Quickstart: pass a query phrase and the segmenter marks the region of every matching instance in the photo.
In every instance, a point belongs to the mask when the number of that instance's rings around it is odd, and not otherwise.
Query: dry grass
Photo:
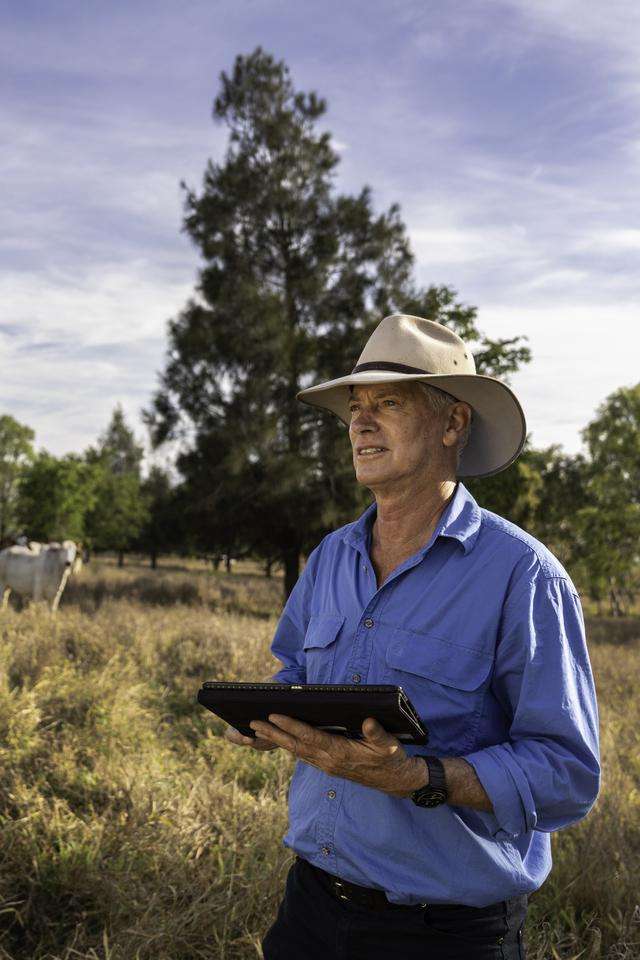
[[[222,725],[195,705],[194,696],[202,678],[262,678],[275,667],[268,650],[280,603],[281,579],[266,580],[249,568],[213,575],[202,565],[174,563],[154,572],[134,563],[119,571],[112,563],[93,562],[65,595],[56,619],[43,610],[7,611],[0,624],[0,960],[208,960],[259,957],[259,941],[274,915],[290,856],[280,843],[286,824],[286,792],[291,769],[290,757],[280,751],[261,755],[235,749],[218,737]],[[596,808],[584,822],[553,836],[555,870],[532,900],[527,933],[530,960],[557,958],[629,960],[640,956],[640,758],[637,751],[640,710],[634,687],[640,671],[640,633],[637,623],[598,623],[590,629],[601,716],[605,784]]]

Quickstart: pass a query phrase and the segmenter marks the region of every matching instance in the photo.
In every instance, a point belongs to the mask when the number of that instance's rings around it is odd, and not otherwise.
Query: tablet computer
[[[290,684],[274,682],[252,683],[207,681],[203,684],[198,694],[198,702],[246,736],[255,737],[255,733],[248,724],[253,720],[268,720],[269,714],[274,713],[292,717],[324,731],[354,739],[363,739],[362,724],[367,717],[373,717],[390,733],[405,744],[427,744],[428,732],[422,723],[409,699],[400,686],[383,684]]]

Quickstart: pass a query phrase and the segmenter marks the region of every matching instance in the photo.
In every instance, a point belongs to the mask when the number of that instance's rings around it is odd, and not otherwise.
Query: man
[[[349,425],[356,479],[372,491],[376,500],[357,521],[329,534],[313,551],[279,621],[271,650],[285,665],[275,678],[284,682],[391,683],[403,686],[429,731],[429,747],[403,746],[371,717],[364,722],[362,741],[345,740],[280,715],[253,724],[257,742],[227,730],[228,740],[255,749],[287,749],[298,759],[289,794],[290,828],[283,842],[297,853],[279,913],[263,944],[264,958],[456,958],[523,957],[522,932],[529,894],[540,886],[551,869],[550,833],[586,816],[599,790],[598,717],[580,602],[566,571],[544,546],[509,521],[479,507],[458,478],[495,474],[517,459],[525,440],[525,422],[517,398],[502,382],[476,374],[472,354],[461,339],[441,324],[398,314],[381,321],[351,375],[301,391],[299,399],[331,410]]]

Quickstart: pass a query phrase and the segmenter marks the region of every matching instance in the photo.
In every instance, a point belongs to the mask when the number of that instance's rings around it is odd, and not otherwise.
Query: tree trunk
[[[622,612],[618,595],[613,583],[610,580],[610,589],[609,593],[610,599],[611,617],[618,617],[622,616]]]
[[[231,573],[232,558],[228,553],[225,557],[225,566],[227,574]]]
[[[299,575],[299,567],[300,553],[299,548],[295,546],[286,549],[283,554],[284,576],[284,601],[286,602],[298,579]]]
[[[272,572],[273,560],[268,558],[265,562],[265,578],[272,578]]]
[[[124,565],[124,551],[120,550],[119,552],[118,550],[118,567],[123,567]]]
[[[157,569],[157,552],[154,548],[150,553],[150,563],[151,569]]]

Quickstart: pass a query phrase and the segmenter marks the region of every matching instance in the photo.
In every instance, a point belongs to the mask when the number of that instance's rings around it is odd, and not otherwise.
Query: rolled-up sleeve
[[[497,822],[496,839],[511,839],[533,829],[549,832],[565,827],[585,817],[597,798],[600,781],[597,704],[592,672],[587,649],[581,603],[569,578],[545,575],[541,567],[524,562],[516,573],[504,607],[491,690],[511,720],[507,740],[466,755],[491,801]]]
[[[271,646],[271,652],[284,665],[272,678],[273,682],[294,683],[306,683],[306,661],[303,644],[310,617],[311,601],[322,542],[311,553],[304,568],[288,598],[278,623]]]

